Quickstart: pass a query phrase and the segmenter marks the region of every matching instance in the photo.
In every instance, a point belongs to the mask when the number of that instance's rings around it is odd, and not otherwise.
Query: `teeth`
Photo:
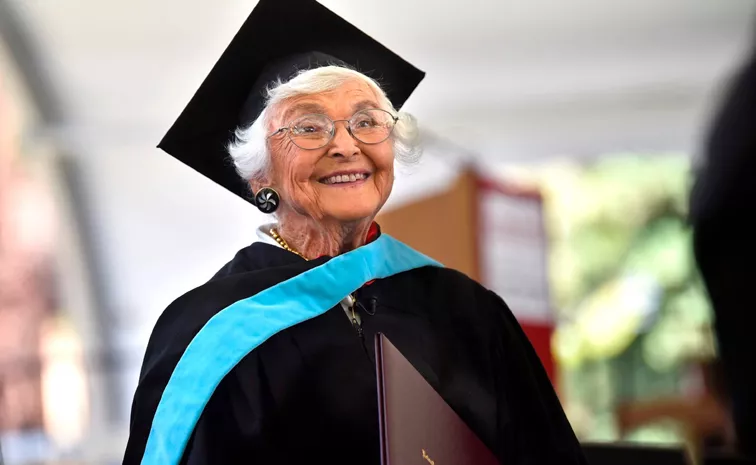
[[[352,174],[338,175],[332,176],[323,181],[326,184],[333,184],[340,183],[355,182],[366,178],[366,174],[360,173],[358,174]]]

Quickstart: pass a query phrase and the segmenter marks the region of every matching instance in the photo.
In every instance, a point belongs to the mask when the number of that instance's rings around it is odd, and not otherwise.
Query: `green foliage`
[[[545,168],[539,176],[546,200],[546,220],[550,238],[550,279],[555,306],[561,318],[572,323],[588,318],[610,320],[619,311],[626,296],[619,290],[627,279],[639,276],[651,280],[662,290],[652,314],[661,321],[671,301],[677,306],[689,306],[697,318],[676,320],[678,331],[709,323],[706,299],[701,291],[689,291],[684,302],[674,296],[686,288],[700,289],[691,250],[691,235],[686,222],[686,211],[689,180],[689,159],[683,156],[647,157],[617,156],[608,158],[588,167],[563,165]],[[635,318],[632,328],[615,326],[613,337],[624,340],[625,346],[633,340],[625,336],[627,332],[639,333],[646,318]],[[584,355],[592,357],[611,356],[619,350],[615,347],[609,352],[603,353],[592,350]],[[570,363],[577,362],[573,352]],[[570,344],[574,353],[574,335]],[[585,341],[585,346],[590,346],[592,341]],[[639,305],[637,311],[646,311]]]
[[[615,434],[606,421],[612,414],[612,402],[597,404],[596,399],[615,398],[624,379],[634,379],[630,398],[661,394],[654,386],[665,386],[661,393],[673,394],[678,387],[681,369],[688,360],[712,355],[710,307],[698,277],[691,249],[691,234],[686,220],[690,175],[689,158],[684,156],[643,157],[628,155],[607,158],[590,166],[556,165],[543,168],[536,176],[544,193],[546,225],[550,239],[550,280],[552,295],[560,323],[554,339],[554,352],[562,367],[564,381],[570,386],[568,399],[578,418],[582,418],[584,437],[610,437]],[[665,429],[655,429],[637,437],[668,437]],[[612,383],[596,375],[600,372],[613,373]]]

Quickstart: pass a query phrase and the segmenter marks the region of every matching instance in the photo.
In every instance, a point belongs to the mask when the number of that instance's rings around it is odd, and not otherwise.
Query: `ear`
[[[253,195],[257,193],[261,188],[266,187],[271,187],[271,181],[267,175],[263,176],[260,176],[252,178],[248,181],[249,186]]]

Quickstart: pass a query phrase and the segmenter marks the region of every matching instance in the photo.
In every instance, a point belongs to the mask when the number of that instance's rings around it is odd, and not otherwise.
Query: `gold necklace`
[[[301,257],[306,260],[308,260],[305,256],[300,253],[289,246],[285,239],[284,239],[276,232],[274,228],[271,228],[269,231],[271,235],[282,248]],[[344,302],[351,311],[352,322],[354,323],[358,322],[355,312],[356,303],[356,299],[353,294],[349,294],[344,300]],[[361,332],[361,325],[360,330]]]
[[[299,256],[306,260],[308,260],[306,257],[288,245],[285,239],[284,239],[276,232],[274,228],[271,228],[269,232],[274,239],[280,246],[286,250]]]

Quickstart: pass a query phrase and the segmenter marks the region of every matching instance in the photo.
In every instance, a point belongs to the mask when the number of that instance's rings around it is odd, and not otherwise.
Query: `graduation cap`
[[[191,100],[157,147],[253,204],[254,200],[247,184],[236,172],[226,148],[237,127],[251,124],[263,111],[267,88],[279,79],[285,83],[300,71],[334,64],[348,66],[378,81],[395,107],[400,108],[426,74],[314,0],[260,0]]]

